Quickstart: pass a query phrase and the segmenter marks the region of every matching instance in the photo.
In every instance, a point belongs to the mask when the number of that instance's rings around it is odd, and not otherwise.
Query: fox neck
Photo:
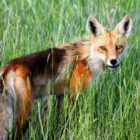
[[[91,45],[90,48],[89,55],[89,59],[88,57],[89,61],[88,59],[89,66],[92,72],[98,74],[103,72],[104,70],[104,66],[105,56],[94,51],[93,47],[95,46]]]

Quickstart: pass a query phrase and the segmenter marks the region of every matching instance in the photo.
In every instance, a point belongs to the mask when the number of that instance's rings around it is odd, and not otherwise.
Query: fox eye
[[[99,47],[103,50],[105,50],[107,49],[103,46],[101,46]]]
[[[116,50],[120,50],[124,48],[123,47],[122,45],[117,46],[116,44]]]

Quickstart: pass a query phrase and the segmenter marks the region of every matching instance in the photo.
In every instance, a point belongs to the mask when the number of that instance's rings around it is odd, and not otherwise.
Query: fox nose
[[[116,65],[117,61],[117,59],[111,59],[110,62],[113,66]]]

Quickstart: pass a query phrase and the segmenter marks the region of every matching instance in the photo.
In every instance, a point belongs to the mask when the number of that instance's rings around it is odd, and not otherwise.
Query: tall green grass
[[[33,111],[29,123],[29,127],[25,135],[22,136],[22,139],[59,139],[70,140],[109,139],[140,139],[140,62],[140,47],[139,43],[140,33],[140,0],[80,0],[5,0],[1,0],[0,5],[0,64],[1,66],[13,58],[38,51],[67,42],[78,36],[84,36],[86,33],[86,22],[89,15],[91,14],[95,15],[102,24],[108,29],[113,29],[118,22],[124,15],[129,13],[131,15],[133,22],[133,28],[131,36],[128,41],[129,46],[126,55],[122,57],[122,66],[114,71],[107,70],[89,85],[84,92],[80,93],[73,102],[69,100],[69,92],[66,90],[62,106],[59,113],[56,108],[56,96],[50,96],[46,99],[36,101],[33,105]],[[47,103],[47,111],[45,108]]]

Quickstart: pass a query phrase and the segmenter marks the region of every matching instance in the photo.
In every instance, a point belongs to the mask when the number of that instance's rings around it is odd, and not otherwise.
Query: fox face
[[[128,37],[129,37],[132,25],[132,21],[129,15],[127,15],[116,25],[115,29],[108,32],[105,30],[103,26],[99,23],[95,17],[91,16],[89,16],[87,23],[88,30],[90,30],[91,34],[91,43],[90,54],[92,59],[94,59],[95,59],[96,56],[96,60],[97,61],[104,64],[104,66],[106,66],[110,68],[110,69],[114,69],[118,67],[120,63],[120,53],[121,55],[124,51],[127,41]],[[94,62],[95,60],[93,60]]]

